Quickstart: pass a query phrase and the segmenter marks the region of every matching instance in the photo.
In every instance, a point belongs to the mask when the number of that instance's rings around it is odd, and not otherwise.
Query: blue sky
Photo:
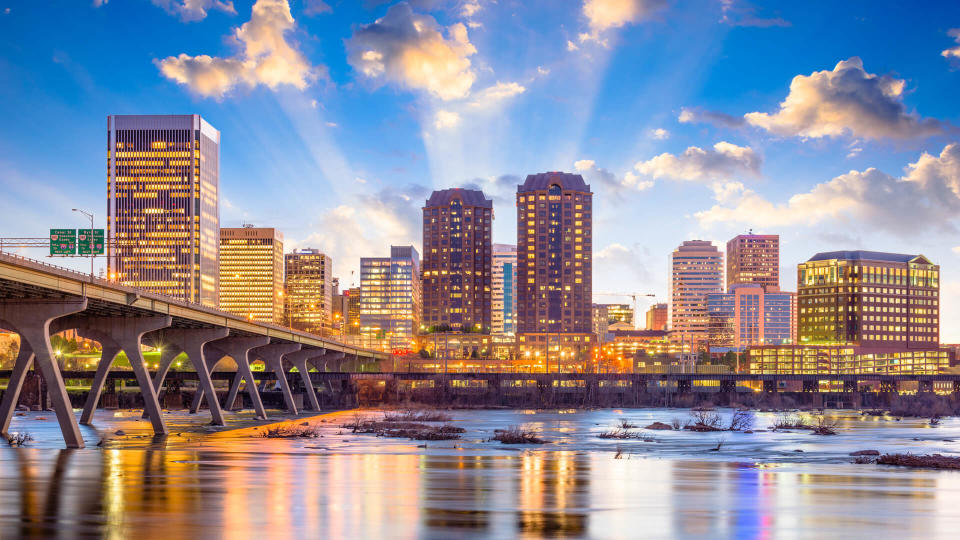
[[[595,191],[594,290],[653,293],[666,300],[669,252],[684,239],[725,240],[748,229],[782,235],[782,288],[795,290],[795,265],[820,250],[859,249],[924,253],[942,266],[943,341],[960,342],[960,130],[960,4],[891,2],[749,3],[738,0],[672,2],[668,0],[417,0],[408,2],[325,0],[0,0],[0,165],[2,237],[44,237],[48,228],[84,225],[69,209],[78,206],[105,213],[105,118],[109,114],[199,113],[221,131],[221,225],[248,223],[281,228],[289,247],[317,247],[330,253],[342,283],[348,284],[361,256],[386,254],[390,244],[420,243],[419,209],[432,188],[479,185],[495,202],[495,242],[515,243],[514,186],[527,174],[552,170],[581,171]],[[60,259],[81,269],[84,261]]]

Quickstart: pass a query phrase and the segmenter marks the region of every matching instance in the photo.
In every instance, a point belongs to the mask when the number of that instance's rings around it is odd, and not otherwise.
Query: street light
[[[91,283],[94,277],[94,214],[85,211],[81,209],[73,208],[72,211],[80,213],[86,216],[90,219],[90,228],[88,237],[89,241],[91,269],[90,271]]]

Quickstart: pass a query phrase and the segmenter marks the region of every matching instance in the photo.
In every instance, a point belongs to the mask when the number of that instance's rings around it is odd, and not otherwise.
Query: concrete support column
[[[34,361],[34,355],[32,350],[29,345],[25,340],[21,340],[17,358],[9,380],[7,388],[0,403],[0,434],[7,437],[10,424],[17,405],[24,381],[28,372]]]
[[[283,360],[289,362],[297,368],[307,393],[309,408],[313,411],[319,411],[320,407],[317,396],[316,390],[313,385],[309,374],[308,361],[315,357],[320,356],[324,353],[324,349],[313,349],[311,350],[302,350],[288,353],[283,356]]]
[[[269,344],[270,338],[263,336],[255,337],[229,337],[215,342],[215,346],[223,351],[236,361],[239,375],[245,380],[247,391],[253,403],[257,415],[263,419],[267,418],[250,366],[249,350]],[[232,410],[233,401],[239,388],[239,383],[236,390],[232,387],[227,399],[226,408]],[[210,399],[215,401],[215,394]]]
[[[9,427],[9,417],[15,408],[22,386],[22,378],[27,370],[35,363],[43,375],[59,422],[66,446],[70,448],[82,448],[84,444],[61,374],[50,344],[50,325],[56,319],[83,311],[87,306],[86,298],[69,300],[14,300],[0,301],[0,326],[16,331],[20,335],[21,341],[32,354],[26,352],[18,357],[14,372],[19,372],[21,380],[6,392],[3,402],[5,406],[1,412],[4,434]],[[7,398],[9,393],[9,405]]]
[[[141,348],[141,342],[144,334],[168,327],[172,322],[171,316],[127,317],[99,317],[75,316],[56,323],[63,328],[76,328],[79,335],[99,341],[107,354],[102,355],[97,371],[100,381],[94,381],[95,387],[91,389],[85,407],[85,420],[89,422],[98,402],[105,378],[118,351],[124,351],[137,380],[144,402],[144,411],[148,414],[156,434],[166,434],[167,430],[154,386],[146,365]]]
[[[263,360],[267,368],[274,372],[281,389],[288,412],[297,416],[298,412],[294,402],[292,392],[283,367],[283,358],[285,354],[292,353],[300,350],[302,345],[293,343],[278,343],[255,348],[250,350],[250,355],[254,357],[258,357]]]
[[[328,351],[324,355],[313,358],[311,362],[318,370],[323,372],[340,371],[345,358],[345,352]]]
[[[90,425],[95,411],[97,407],[112,363],[121,350],[120,346],[110,340],[105,340],[101,345],[101,357],[97,365],[96,372],[86,399],[79,423],[85,425]],[[144,409],[144,417],[148,416],[146,406]]]
[[[201,346],[202,358],[201,362],[205,367],[208,374],[213,372],[215,367],[227,354],[213,344],[216,342],[208,342]],[[196,414],[206,395],[217,396],[210,383],[212,389],[208,390],[204,387],[200,387],[195,393],[189,410],[190,414]],[[214,398],[210,403],[211,412],[215,407],[219,412],[221,409],[218,400]]]
[[[185,353],[198,375],[199,382],[198,389],[194,396],[194,401],[199,405],[197,398],[205,392],[215,396],[215,392],[210,373],[217,362],[223,355],[209,354],[217,358],[206,358],[206,344],[227,337],[229,333],[228,328],[218,328],[184,329],[166,329],[151,334],[145,337],[153,346],[162,348],[161,360],[154,378],[154,386],[159,390],[163,385],[173,360],[180,352]],[[212,422],[216,425],[225,425],[221,409],[217,400],[211,400],[210,407]],[[197,412],[192,407],[190,412]]]

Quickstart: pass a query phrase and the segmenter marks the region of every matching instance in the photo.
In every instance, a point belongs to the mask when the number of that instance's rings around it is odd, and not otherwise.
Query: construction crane
[[[637,327],[637,322],[639,317],[638,308],[638,297],[647,297],[656,298],[656,294],[644,293],[628,293],[606,292],[594,292],[592,296],[608,296],[627,297],[632,299],[634,316],[634,327]]]

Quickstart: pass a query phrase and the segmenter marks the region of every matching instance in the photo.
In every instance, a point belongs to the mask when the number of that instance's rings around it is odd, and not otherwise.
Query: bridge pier
[[[686,379],[681,379],[677,381],[677,394],[690,393],[692,390],[692,384],[690,380]]]
[[[933,393],[933,381],[929,380],[920,380],[918,386],[918,393]]]
[[[50,344],[50,327],[53,320],[83,311],[87,306],[86,298],[70,300],[10,300],[0,301],[0,326],[17,332],[21,339],[21,348],[26,347],[24,354],[18,354],[11,383],[4,395],[0,407],[1,432],[6,435],[27,372],[35,363],[44,377],[67,448],[84,448],[84,442],[57,363]]]
[[[317,396],[316,390],[312,383],[309,373],[308,361],[325,353],[325,349],[314,349],[310,350],[300,350],[286,353],[283,357],[284,361],[290,362],[293,366],[297,368],[306,391],[310,410],[315,411],[320,411],[320,407]]]
[[[310,361],[318,371],[324,372],[337,371],[341,371],[342,362],[345,362],[345,353],[342,352],[326,351],[323,355],[312,358]],[[331,365],[336,366],[336,369],[330,369]]]
[[[802,380],[802,393],[811,393],[819,391],[819,381]]]
[[[301,344],[279,344],[271,344],[255,348],[250,350],[250,354],[263,360],[267,368],[272,370],[276,376],[281,389],[288,412],[297,415],[298,413],[283,365],[283,355],[301,350]]]
[[[210,374],[211,368],[205,356],[205,346],[209,343],[226,337],[229,332],[227,328],[207,328],[205,329],[165,329],[147,336],[147,340],[152,342],[154,346],[162,347],[161,362],[155,375],[154,384],[155,388],[159,390],[163,385],[173,359],[177,356],[179,350],[185,353],[198,375],[199,385],[195,397],[205,392],[211,395],[216,395]],[[213,422],[216,426],[225,424],[221,409],[218,402],[215,398],[209,404]],[[165,359],[168,350],[172,353]],[[222,357],[217,357],[217,362]]]
[[[226,410],[232,410],[239,389],[240,381],[245,380],[248,394],[252,401],[257,415],[263,419],[267,418],[250,366],[249,352],[252,349],[269,344],[270,338],[265,336],[255,337],[228,337],[215,342],[215,346],[234,359],[237,364],[237,372],[230,388],[225,406]],[[216,401],[216,397],[214,393],[209,399]]]
[[[89,424],[98,403],[105,379],[117,354],[124,350],[137,380],[144,402],[144,411],[150,419],[156,434],[162,435],[168,432],[157,397],[157,392],[146,366],[141,347],[141,342],[144,334],[171,326],[172,318],[166,315],[159,315],[143,317],[110,317],[88,316],[80,314],[56,321],[55,325],[57,331],[73,328],[83,337],[100,341],[103,351],[92,386],[87,398],[80,423]]]

